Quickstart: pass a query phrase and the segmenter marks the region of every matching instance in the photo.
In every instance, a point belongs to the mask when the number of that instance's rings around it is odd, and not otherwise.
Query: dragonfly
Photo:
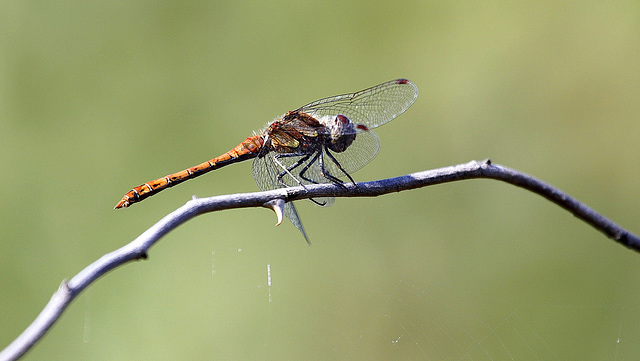
[[[371,130],[392,120],[407,110],[414,102],[418,95],[418,87],[408,79],[396,79],[356,92],[324,98],[290,111],[268,124],[263,131],[248,138],[226,153],[200,164],[145,183],[132,189],[116,204],[115,209],[124,208],[141,201],[163,190],[221,167],[254,158],[252,169],[253,177],[262,191],[288,187],[327,183],[343,185],[346,180],[356,183],[350,174],[362,168],[376,156],[380,148],[379,137]],[[309,243],[309,239],[292,202],[287,202],[284,207],[284,213]],[[319,206],[330,206],[334,200],[330,197],[309,199]]]

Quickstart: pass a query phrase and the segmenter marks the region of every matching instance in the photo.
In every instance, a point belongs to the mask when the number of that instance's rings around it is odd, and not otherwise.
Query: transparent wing
[[[284,214],[294,225],[302,234],[309,246],[311,243],[308,237],[300,220],[295,207],[292,202],[287,202],[285,206]]]
[[[280,172],[280,167],[276,165],[273,159],[274,152],[259,158],[255,158],[253,164],[253,172],[254,178],[260,189],[264,191],[285,187],[286,186],[277,182],[278,175]],[[302,234],[309,245],[310,241],[299,218],[295,207],[292,202],[289,202],[284,205],[284,214]],[[291,181],[291,178],[286,178],[287,181]],[[294,184],[290,184],[291,187]]]
[[[279,181],[279,175],[285,170],[275,161],[277,160],[273,157],[279,153],[271,152],[262,157],[255,158],[253,164],[253,175],[260,189],[264,191],[276,189],[291,186],[299,186],[298,182],[288,174],[285,172]],[[294,158],[299,159],[299,157],[288,157],[285,161],[280,161],[281,164],[288,165],[295,160]]]
[[[330,152],[339,164],[347,173],[352,174],[363,167],[376,157],[379,151],[380,147],[379,137],[372,131],[357,131],[355,141],[343,152]],[[332,175],[344,180],[346,177],[334,162],[329,157],[325,155],[325,167]]]
[[[270,190],[285,187],[292,187],[302,185],[333,183],[332,177],[348,182],[348,175],[360,169],[374,158],[379,150],[379,141],[376,135],[371,131],[358,133],[352,144],[343,152],[333,152],[329,150],[324,150],[309,154],[294,155],[271,152],[262,157],[254,159],[253,168],[253,175],[261,190]],[[324,206],[328,206],[334,203],[334,198],[330,197],[313,198],[314,203]]]
[[[263,157],[255,159],[253,165],[253,175],[259,187],[263,190],[270,190],[279,188],[332,182],[321,174],[319,163],[321,154],[315,153],[304,155],[300,155],[280,154],[272,152]],[[313,198],[314,203],[325,206],[333,205],[334,199],[329,197]]]
[[[371,129],[387,123],[408,109],[414,102],[418,95],[418,89],[416,85],[407,79],[395,79],[358,92],[334,96],[315,101],[300,108],[298,110],[309,114],[318,118],[324,116],[335,116],[341,113],[355,123],[361,123]]]

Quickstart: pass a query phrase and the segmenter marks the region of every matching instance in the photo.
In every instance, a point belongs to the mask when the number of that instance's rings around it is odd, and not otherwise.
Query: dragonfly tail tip
[[[127,200],[123,199],[122,199],[115,205],[114,209],[127,208],[130,204]]]

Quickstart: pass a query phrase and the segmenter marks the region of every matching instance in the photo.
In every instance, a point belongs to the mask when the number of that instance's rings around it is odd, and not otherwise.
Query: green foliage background
[[[257,191],[249,163],[229,167],[176,187],[131,208],[114,212],[114,203],[133,186],[201,162],[226,151],[282,113],[319,98],[360,89],[403,76],[416,82],[421,92],[416,104],[404,115],[378,130],[383,147],[376,160],[353,177],[362,182],[485,158],[528,173],[557,186],[633,232],[640,233],[640,148],[640,4],[636,1],[517,2],[357,1],[142,1],[40,2],[11,0],[0,3],[0,337],[0,348],[8,344],[34,319],[59,284],[105,253],[122,246],[191,197]],[[447,360],[635,360],[640,343],[640,254],[626,250],[542,198],[496,181],[476,180],[437,186],[370,199],[342,199],[326,210],[303,202],[298,208],[314,246],[308,247],[291,223],[275,228],[273,214],[264,210],[236,210],[203,216],[167,235],[150,253],[150,258],[107,274],[78,299],[24,360],[390,360],[430,359]]]

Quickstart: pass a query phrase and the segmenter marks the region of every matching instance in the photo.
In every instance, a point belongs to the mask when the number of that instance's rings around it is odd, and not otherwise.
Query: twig
[[[100,258],[67,282],[63,282],[44,309],[25,331],[0,353],[0,361],[16,360],[29,350],[48,330],[72,301],[89,285],[107,272],[130,261],[146,258],[148,250],[163,236],[183,223],[201,214],[227,209],[264,206],[275,210],[280,222],[283,204],[294,200],[318,197],[370,197],[443,183],[476,178],[487,178],[500,180],[527,189],[544,197],[567,210],[617,242],[640,253],[640,238],[622,228],[566,194],[548,184],[520,172],[498,165],[493,164],[488,160],[480,162],[474,161],[464,164],[426,171],[389,179],[341,186],[333,184],[326,184],[278,189],[273,191],[228,195],[192,200],[162,219],[127,245]]]

